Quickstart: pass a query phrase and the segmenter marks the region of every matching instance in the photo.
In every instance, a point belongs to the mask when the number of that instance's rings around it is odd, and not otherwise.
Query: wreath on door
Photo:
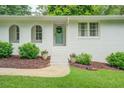
[[[60,26],[55,29],[57,29],[57,33],[62,33],[62,27]]]

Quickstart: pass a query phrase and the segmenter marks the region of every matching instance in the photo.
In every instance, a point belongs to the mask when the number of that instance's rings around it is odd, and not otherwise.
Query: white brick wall
[[[93,60],[98,61],[104,62],[105,61],[105,57],[111,53],[111,52],[118,51],[124,51],[124,22],[115,21],[111,22],[112,21],[107,22],[101,21],[100,24],[100,37],[98,38],[78,38],[78,22],[72,22],[69,24],[68,37],[67,35],[68,39],[68,44],[70,51],[70,53],[73,52],[78,54],[82,52],[80,51],[84,52],[89,53],[93,55]]]
[[[99,38],[79,38],[78,35],[78,22],[74,21],[76,22],[71,22],[67,25],[66,34],[66,46],[64,47],[66,50],[65,52],[64,50],[63,56],[65,56],[69,55],[69,53],[74,53],[78,54],[82,52],[84,52],[89,53],[93,55],[93,60],[103,62],[105,62],[105,57],[111,53],[111,52],[118,51],[124,51],[124,22],[114,21],[101,21],[100,24],[100,31],[101,33]],[[18,54],[18,46],[24,43],[32,41],[31,40],[31,27],[36,24],[38,24],[42,26],[43,32],[43,38],[42,43],[36,43],[39,48],[42,49],[46,49],[48,50],[50,54],[57,53],[57,48],[61,50],[61,47],[54,47],[53,44],[53,23],[51,22],[36,22],[32,21],[28,22],[14,22],[10,21],[12,22],[1,22],[0,25],[0,40],[9,41],[9,34],[8,30],[11,25],[15,24],[19,25],[20,29],[20,41],[19,45],[18,43],[13,44],[14,48],[14,54]],[[67,55],[65,55],[66,53]]]

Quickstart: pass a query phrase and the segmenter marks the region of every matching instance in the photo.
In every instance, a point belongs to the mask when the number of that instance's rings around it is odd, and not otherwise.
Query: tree
[[[93,5],[95,6],[91,5],[67,5],[63,6],[59,5],[55,6],[49,5],[48,8],[48,14],[51,15],[97,15],[101,14],[101,11],[102,7],[101,6],[97,6]]]
[[[124,6],[110,5],[48,5],[45,9],[45,16],[46,14],[49,15],[118,15],[122,14],[120,15],[124,14]],[[42,11],[43,7],[44,6],[38,6],[37,10],[38,9],[41,9]]]
[[[31,7],[27,5],[0,5],[0,15],[30,15],[31,13]]]
[[[122,15],[124,15],[124,6],[121,6],[120,13]]]
[[[105,6],[106,8],[104,10],[104,14],[109,15],[114,15],[112,14],[117,15],[123,15],[124,13],[124,6],[119,5],[121,6],[115,5],[108,5],[110,6]]]
[[[38,5],[36,8],[38,13],[42,15],[47,15],[48,13],[48,7],[45,5]]]

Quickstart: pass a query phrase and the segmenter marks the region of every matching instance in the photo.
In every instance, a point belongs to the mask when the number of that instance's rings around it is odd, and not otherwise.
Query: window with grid
[[[41,42],[42,42],[42,27],[40,25],[36,25],[32,27],[32,29],[31,33],[32,31],[31,36],[32,42],[38,42],[36,43]]]
[[[99,35],[98,27],[98,23],[96,22],[91,22],[87,23],[79,23],[78,26],[78,32],[79,36],[86,37],[91,37],[89,36],[94,37]]]
[[[79,25],[78,30],[79,28],[79,36],[87,36],[88,34],[88,30],[87,25],[88,27],[87,23],[79,23],[78,27]]]
[[[90,26],[90,36],[98,36],[98,23],[91,23],[89,24]]]
[[[9,39],[10,43],[19,43],[19,41],[20,35],[19,36],[20,33],[19,28],[20,27],[16,25],[12,25],[11,27],[10,25],[9,32]]]

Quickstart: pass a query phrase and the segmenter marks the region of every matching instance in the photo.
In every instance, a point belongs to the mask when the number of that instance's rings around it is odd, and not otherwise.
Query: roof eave
[[[99,15],[101,16],[96,15],[98,16],[92,15],[94,16],[0,16],[0,20],[49,20],[53,21],[54,20],[69,20],[67,19],[72,20],[124,20],[124,15],[103,15],[105,16],[101,15],[103,16]]]

